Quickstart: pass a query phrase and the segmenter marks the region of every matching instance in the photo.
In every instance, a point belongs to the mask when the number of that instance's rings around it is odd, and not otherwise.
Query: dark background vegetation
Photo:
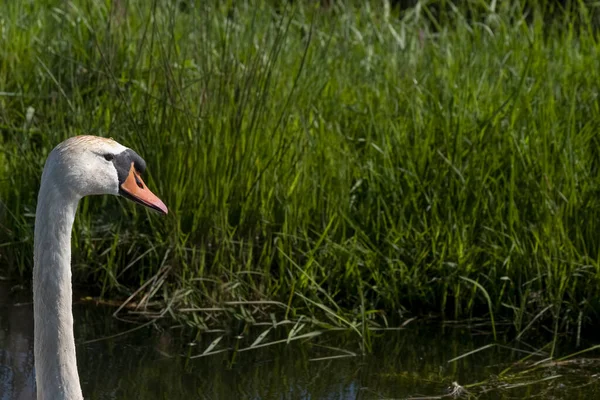
[[[165,218],[119,198],[89,198],[81,202],[73,236],[74,284],[82,291],[135,306],[147,316],[170,316],[202,329],[232,318],[245,321],[304,318],[327,327],[351,328],[362,335],[365,328],[395,324],[410,316],[437,315],[447,319],[482,318],[489,322],[509,321],[514,336],[544,326],[551,333],[578,334],[598,321],[599,297],[598,233],[600,212],[598,170],[599,54],[596,5],[582,2],[426,1],[401,2],[296,2],[53,1],[8,1],[0,4],[0,200],[0,253],[2,276],[29,284],[32,264],[32,235],[39,178],[48,152],[64,138],[83,133],[111,137],[141,153],[148,163],[147,183],[166,203],[171,213]]]

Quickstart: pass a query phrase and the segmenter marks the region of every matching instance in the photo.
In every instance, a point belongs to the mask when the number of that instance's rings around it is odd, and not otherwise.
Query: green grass
[[[206,328],[230,317],[246,320],[318,320],[324,326],[351,328],[361,335],[370,327],[408,315],[438,314],[450,319],[483,318],[512,321],[515,334],[524,334],[543,323],[555,333],[575,333],[596,321],[600,310],[599,224],[600,220],[599,139],[600,47],[597,38],[594,7],[577,3],[568,11],[528,8],[518,2],[468,2],[456,9],[450,2],[423,1],[401,12],[374,1],[370,5],[320,8],[309,2],[275,6],[265,2],[103,1],[21,1],[0,4],[0,136],[1,261],[7,275],[28,280],[31,274],[33,215],[43,161],[52,147],[69,136],[86,133],[112,137],[140,153],[148,163],[147,183],[166,203],[171,213],[164,218],[119,198],[88,198],[81,203],[73,238],[74,282],[108,298],[131,299],[192,325]]]

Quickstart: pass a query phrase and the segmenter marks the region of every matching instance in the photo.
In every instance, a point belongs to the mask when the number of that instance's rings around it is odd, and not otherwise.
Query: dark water
[[[184,355],[197,355],[223,333],[204,334],[200,342],[191,347],[180,329],[159,329],[148,327],[114,338],[91,342],[89,341],[120,333],[135,326],[111,318],[112,308],[87,303],[74,305],[79,370],[85,399],[353,399],[452,398],[453,382],[463,386],[481,382],[485,384],[465,388],[475,399],[513,399],[532,398],[555,399],[595,399],[600,395],[600,363],[592,357],[600,354],[591,352],[573,361],[543,366],[534,372],[527,372],[525,367],[515,367],[509,378],[497,379],[499,373],[528,354],[498,346],[490,347],[455,362],[447,361],[493,342],[491,337],[474,328],[415,325],[411,328],[378,334],[372,340],[372,354],[361,356],[356,333],[325,333],[304,342],[300,340],[287,344],[271,345],[247,351],[228,351],[200,358],[190,359]],[[32,305],[27,289],[12,290],[0,283],[0,400],[34,398]],[[235,333],[228,334],[213,350],[228,347],[242,349],[250,345],[266,327],[257,327],[238,340]],[[270,331],[261,344],[284,337],[290,328],[281,327]],[[526,362],[528,367],[548,356],[540,353]],[[533,350],[522,343],[520,349]],[[306,326],[302,332],[307,333],[311,330]]]

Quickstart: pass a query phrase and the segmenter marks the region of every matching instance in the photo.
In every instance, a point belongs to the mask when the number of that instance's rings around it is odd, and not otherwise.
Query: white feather
[[[49,155],[43,171],[36,212],[34,247],[33,291],[34,297],[34,353],[38,400],[83,400],[77,367],[73,326],[71,272],[71,232],[79,200],[86,195],[109,194],[117,195],[119,186],[117,171],[112,162],[106,161],[102,155],[107,153],[118,154],[128,149],[113,140],[90,136],[78,136],[62,142]]]

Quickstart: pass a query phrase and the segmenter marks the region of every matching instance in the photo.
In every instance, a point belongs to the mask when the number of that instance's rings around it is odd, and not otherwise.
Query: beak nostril
[[[143,189],[144,187],[143,182],[139,179],[137,175],[133,176],[135,177],[135,181],[137,185],[140,189]]]

